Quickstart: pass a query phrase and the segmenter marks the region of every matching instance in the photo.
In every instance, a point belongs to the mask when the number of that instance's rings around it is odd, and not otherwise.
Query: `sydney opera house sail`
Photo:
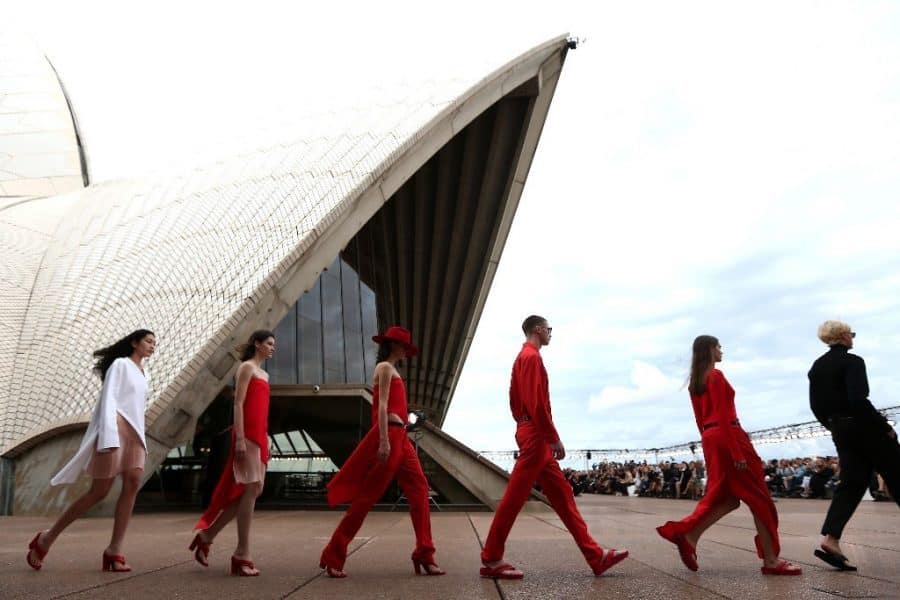
[[[407,366],[411,405],[427,410],[438,428],[445,417],[511,224],[567,53],[567,39],[563,36],[511,53],[486,49],[476,59],[460,59],[455,70],[404,77],[404,84],[378,86],[321,110],[298,110],[290,127],[268,142],[188,172],[89,184],[87,156],[71,106],[49,61],[31,47],[0,37],[0,250],[3,254],[0,295],[0,513],[54,510],[72,491],[47,488],[46,481],[77,445],[101,385],[90,369],[92,351],[141,326],[154,330],[160,343],[149,365],[151,377],[146,419],[149,455],[146,476],[175,448],[193,439],[199,417],[230,382],[236,363],[233,347],[261,326],[287,331],[296,365],[282,364],[285,399],[300,397],[289,386],[312,385],[327,396],[329,385],[365,384],[371,361],[362,344],[373,329],[398,321],[414,330],[423,352]],[[494,493],[464,485],[472,495],[489,504]],[[294,406],[286,401],[285,427],[303,428],[289,419]],[[340,347],[327,345],[336,326],[342,331]],[[315,421],[315,404],[307,404],[302,417]]]

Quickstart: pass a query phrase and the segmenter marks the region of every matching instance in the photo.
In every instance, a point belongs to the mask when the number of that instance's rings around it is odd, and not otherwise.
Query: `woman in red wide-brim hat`
[[[350,506],[321,554],[320,567],[325,569],[329,577],[339,578],[347,577],[343,570],[349,543],[355,536],[372,506],[384,493],[392,479],[396,479],[409,503],[410,514],[416,538],[416,545],[411,557],[416,574],[437,575],[445,574],[434,562],[435,549],[431,537],[428,485],[415,449],[407,436],[406,429],[408,415],[405,386],[396,366],[399,361],[416,355],[419,351],[411,342],[411,333],[403,327],[393,326],[383,333],[372,338],[379,345],[373,384],[372,427],[328,485],[327,496],[330,506],[350,502]]]

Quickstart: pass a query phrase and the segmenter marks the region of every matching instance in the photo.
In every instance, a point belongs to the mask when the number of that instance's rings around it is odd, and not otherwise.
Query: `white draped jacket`
[[[127,357],[116,359],[108,369],[102,387],[99,399],[78,451],[74,456],[51,480],[51,485],[67,484],[75,482],[83,470],[87,469],[95,451],[108,452],[117,449],[120,445],[117,424],[117,414],[122,416],[138,434],[145,448],[144,418],[148,386],[148,379],[134,361]]]

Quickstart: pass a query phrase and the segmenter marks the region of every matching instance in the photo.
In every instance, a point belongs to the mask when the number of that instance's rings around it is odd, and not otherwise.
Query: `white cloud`
[[[671,377],[666,376],[660,369],[650,364],[640,361],[635,361],[632,366],[631,379],[631,386],[610,385],[603,388],[599,394],[590,396],[589,408],[590,412],[599,412],[627,405],[647,403],[653,401],[658,402],[662,399],[676,394],[683,383]]]

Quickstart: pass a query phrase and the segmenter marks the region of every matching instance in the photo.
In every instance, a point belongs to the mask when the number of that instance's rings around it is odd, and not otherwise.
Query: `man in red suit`
[[[517,425],[516,438],[519,454],[506,491],[497,509],[481,555],[483,566],[480,571],[482,576],[506,579],[521,579],[524,573],[502,560],[505,543],[514,522],[529,496],[535,482],[539,482],[543,492],[573,537],[595,575],[599,575],[628,556],[628,552],[602,548],[592,539],[575,503],[572,489],[562,472],[557,461],[565,458],[565,449],[553,424],[549,398],[549,382],[540,353],[540,348],[550,343],[552,329],[543,317],[533,315],[524,320],[522,328],[527,339],[513,365],[510,389],[510,408]]]

